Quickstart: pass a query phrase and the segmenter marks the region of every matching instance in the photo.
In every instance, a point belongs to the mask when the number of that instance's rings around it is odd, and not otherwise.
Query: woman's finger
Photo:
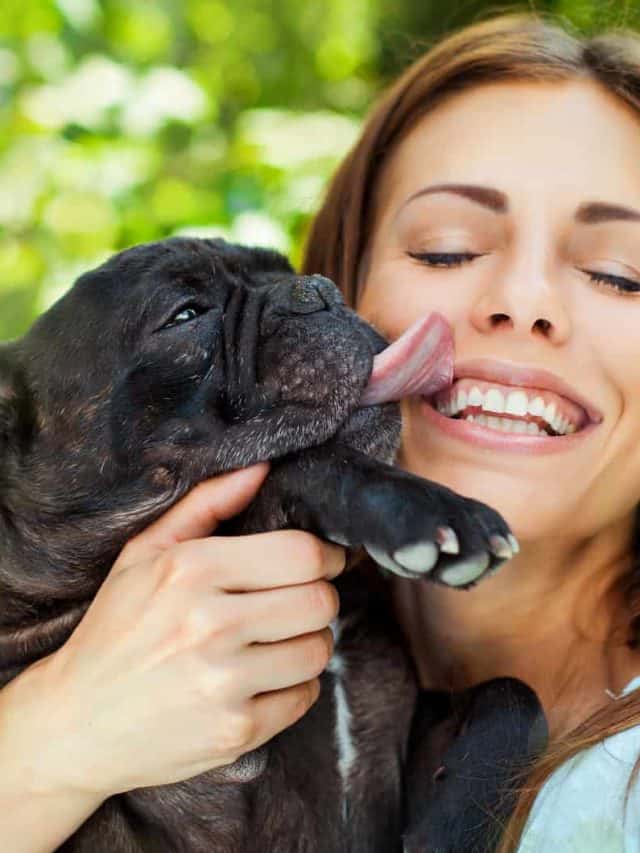
[[[250,685],[254,694],[287,688],[307,681],[319,676],[324,670],[329,662],[333,649],[333,636],[331,630],[327,628],[320,631],[272,644],[255,644],[244,649],[238,654],[238,672],[242,674],[243,684]]]
[[[299,584],[299,585],[240,594],[230,594],[225,597],[225,606],[229,617],[236,626],[236,638],[244,645],[255,643],[273,643],[326,628],[339,613],[339,596],[334,586],[325,580]]]
[[[283,530],[268,533],[228,537],[213,537],[185,542],[169,550],[158,559],[156,570],[169,585],[181,585],[205,593],[215,588],[229,592],[246,592],[302,584],[324,578],[333,578],[343,570],[346,561],[345,548],[324,541],[305,531]]]
[[[252,707],[254,723],[254,733],[246,751],[259,747],[301,718],[318,699],[320,692],[320,682],[317,677],[308,681],[285,689],[259,694],[250,700]]]

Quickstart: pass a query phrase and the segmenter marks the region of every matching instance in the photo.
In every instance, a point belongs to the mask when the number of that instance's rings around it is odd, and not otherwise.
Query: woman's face
[[[489,504],[502,513],[522,541],[551,537],[569,540],[590,535],[616,522],[626,528],[633,508],[640,499],[640,120],[632,109],[591,82],[531,83],[488,84],[453,96],[420,121],[389,158],[377,189],[375,225],[363,269],[358,311],[392,340],[423,314],[435,309],[448,319],[455,340],[455,365],[487,358],[496,366],[541,369],[557,376],[573,392],[556,396],[541,379],[524,387],[526,406],[540,412],[540,396],[548,416],[550,402],[571,421],[581,418],[570,399],[581,398],[601,413],[601,421],[582,435],[575,431],[572,441],[531,439],[540,447],[535,453],[494,442],[506,434],[465,420],[467,431],[449,432],[450,419],[436,418],[422,397],[408,397],[402,402],[404,430],[401,466]],[[470,375],[453,386],[469,395],[475,384],[484,395],[492,387],[502,394],[482,397],[484,407],[498,409],[509,399],[510,383],[470,366]],[[512,398],[515,419],[522,419],[522,395]],[[510,419],[508,412],[491,417]],[[525,416],[540,425],[539,416]]]

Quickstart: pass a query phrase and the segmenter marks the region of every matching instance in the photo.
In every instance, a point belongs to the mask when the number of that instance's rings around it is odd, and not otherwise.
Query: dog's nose
[[[340,295],[333,283],[328,279],[320,275],[297,277],[289,292],[288,307],[292,313],[301,314],[306,314],[323,310],[341,302]]]
[[[299,315],[308,315],[332,308],[344,304],[342,296],[332,281],[319,274],[309,276],[289,276],[270,288],[263,316],[263,322],[269,325],[269,321]]]

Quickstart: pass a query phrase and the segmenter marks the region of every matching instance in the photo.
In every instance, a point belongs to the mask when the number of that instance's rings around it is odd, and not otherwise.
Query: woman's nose
[[[563,343],[571,333],[571,323],[568,308],[559,284],[553,281],[541,270],[522,270],[505,271],[503,277],[495,278],[479,294],[472,309],[471,321],[476,328],[485,334],[505,331],[527,337],[531,335],[541,336],[557,345]]]

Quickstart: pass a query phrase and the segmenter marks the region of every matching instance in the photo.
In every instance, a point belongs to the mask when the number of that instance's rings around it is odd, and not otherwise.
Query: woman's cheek
[[[434,281],[428,282],[425,271],[412,265],[399,263],[385,265],[384,268],[372,269],[363,289],[357,308],[359,315],[372,323],[389,338],[396,338],[421,316],[433,310],[440,311],[451,323],[450,315],[452,311],[451,298],[447,299],[446,292],[443,288],[437,288]]]

